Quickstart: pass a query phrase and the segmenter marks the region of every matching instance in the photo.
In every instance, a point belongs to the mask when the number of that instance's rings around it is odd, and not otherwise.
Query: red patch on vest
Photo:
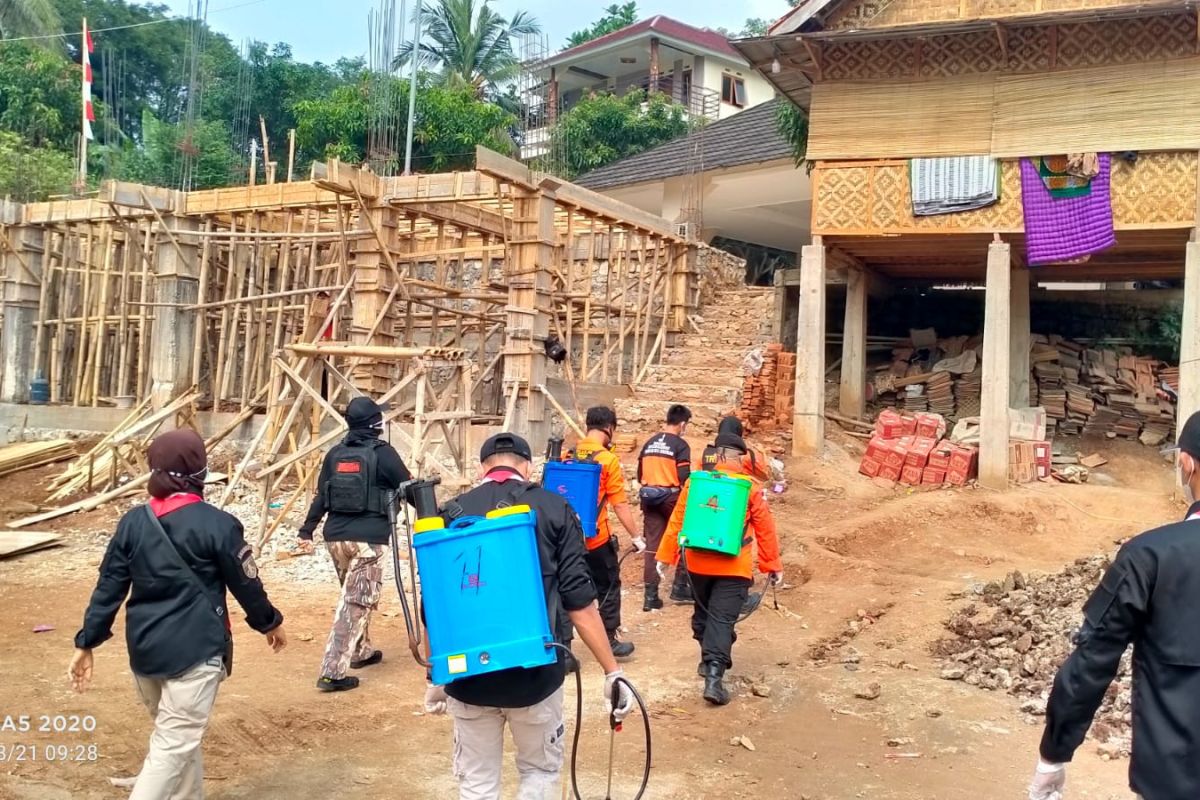
[[[348,461],[346,462],[338,462],[335,467],[335,471],[338,473],[361,473],[361,463],[357,461]]]

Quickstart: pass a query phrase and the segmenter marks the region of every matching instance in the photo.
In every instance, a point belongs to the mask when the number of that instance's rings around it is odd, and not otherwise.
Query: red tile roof
[[[738,61],[745,61],[744,57],[731,46],[727,37],[718,32],[707,29],[698,28],[664,16],[659,15],[632,24],[621,29],[563,51],[550,57],[549,62],[556,62],[566,57],[581,54],[623,40],[637,38],[648,33],[653,33],[685,43],[726,55]]]

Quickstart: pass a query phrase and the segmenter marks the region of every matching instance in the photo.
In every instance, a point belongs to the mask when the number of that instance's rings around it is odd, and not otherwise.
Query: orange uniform
[[[762,573],[783,571],[775,523],[764,496],[759,482],[753,480],[746,517],[747,536],[752,538],[757,548],[758,570]],[[739,555],[735,557],[696,549],[690,550],[687,555],[687,568],[689,572],[709,576],[752,578],[754,553],[749,544],[744,544]],[[659,562],[675,565],[679,556],[678,536],[682,528],[690,482],[684,486],[655,556]],[[722,463],[717,465],[716,470],[730,474],[737,474],[736,467]]]
[[[597,535],[590,539],[584,540],[588,551],[594,551],[608,543],[611,537],[611,530],[608,511],[609,507],[628,502],[628,498],[625,481],[618,456],[611,452],[600,442],[589,437],[579,441],[575,449],[577,461],[592,460],[601,466],[600,487],[597,503],[602,505],[597,522]]]

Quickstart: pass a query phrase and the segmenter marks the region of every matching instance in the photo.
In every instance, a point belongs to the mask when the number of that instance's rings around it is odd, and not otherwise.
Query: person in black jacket
[[[516,796],[523,798],[551,797],[558,782],[564,755],[563,688],[566,666],[562,650],[553,664],[530,669],[516,668],[456,680],[445,686],[428,686],[424,706],[429,714],[442,714],[449,710],[454,719],[455,737],[453,768],[460,785],[460,800],[500,800],[504,727],[507,722],[514,740],[520,785]],[[514,433],[499,433],[485,441],[480,452],[483,483],[442,508],[447,525],[462,516],[481,516],[501,506],[528,505],[536,512],[538,550],[550,624],[558,623],[558,609],[563,609],[606,674],[604,696],[611,699],[614,685],[619,685],[621,694],[614,714],[621,720],[632,710],[633,698],[627,687],[615,681],[624,674],[616,662],[596,601],[597,595],[585,557],[584,535],[578,518],[565,499],[530,482],[532,456],[528,442]]]
[[[383,408],[365,396],[351,400],[344,415],[349,433],[324,458],[317,489],[306,519],[298,531],[300,539],[310,543],[317,525],[325,518],[323,537],[342,589],[316,687],[323,691],[342,691],[357,688],[360,679],[346,674],[349,669],[359,669],[381,662],[383,653],[372,646],[369,637],[370,613],[379,605],[383,576],[383,556],[394,527],[388,510],[394,506],[396,489],[412,477],[395,449],[380,438],[384,427]]]
[[[132,800],[203,796],[201,743],[220,683],[232,668],[232,643],[226,598],[228,588],[245,611],[247,624],[264,635],[276,653],[286,645],[282,614],[269,601],[239,520],[202,501],[207,464],[204,441],[192,430],[176,430],[158,437],[147,451],[151,469],[149,505],[135,507],[123,516],[101,562],[99,578],[75,641],[76,650],[68,671],[74,690],[84,692],[90,685],[93,668],[93,649],[111,637],[114,620],[123,602],[126,607],[126,641],[139,695],[155,720],[147,757],[132,791]]]
[[[1195,412],[1186,422],[1178,439],[1177,469],[1190,507],[1184,520],[1149,531],[1125,543],[1083,609],[1084,623],[1076,638],[1076,649],[1057,674],[1049,701],[1039,763],[1029,790],[1029,800],[1059,800],[1065,788],[1065,766],[1083,741],[1091,722],[1117,672],[1125,648],[1133,644],[1132,756],[1129,775],[1131,789],[1146,800],[1194,800],[1200,796],[1200,644],[1195,615],[1200,606],[1200,472],[1200,414]]]

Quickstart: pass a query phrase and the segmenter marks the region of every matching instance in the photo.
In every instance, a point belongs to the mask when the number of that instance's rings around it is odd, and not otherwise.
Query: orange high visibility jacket
[[[746,517],[747,533],[757,547],[758,569],[761,574],[783,570],[775,523],[759,483],[753,480]],[[739,555],[735,557],[690,548],[687,554],[687,569],[700,575],[752,578],[754,549],[750,544],[744,544]],[[669,521],[656,554],[657,561],[675,565],[679,556],[678,537],[682,527],[690,481],[682,489],[679,500]],[[720,463],[717,470],[736,475],[735,467]]]
[[[605,448],[602,444],[590,438],[584,438],[577,443],[575,452],[578,459],[582,461],[592,457],[595,462],[601,466],[600,488],[597,503],[603,503],[598,518],[597,535],[591,539],[586,539],[585,544],[588,551],[594,551],[607,543],[611,536],[608,508],[628,502],[625,481],[618,456]]]

